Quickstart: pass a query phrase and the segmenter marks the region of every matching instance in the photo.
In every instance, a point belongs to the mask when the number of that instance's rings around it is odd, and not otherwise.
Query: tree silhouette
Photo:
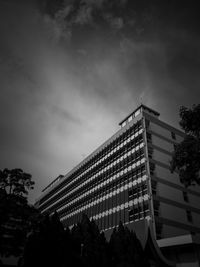
[[[133,267],[131,266],[140,267],[146,267],[148,266],[148,262],[144,254],[144,252],[141,245],[139,240],[137,239],[136,234],[131,231],[126,227],[123,226],[122,222],[120,222],[118,228],[114,228],[113,232],[111,236],[109,244],[110,250],[111,262],[111,266],[116,267]]]
[[[107,259],[106,240],[104,234],[105,233],[100,233],[98,227],[93,220],[91,222],[88,218],[87,215],[83,214],[81,222],[76,225],[72,228],[72,238],[74,241],[75,249],[77,253],[80,253],[82,264],[89,267],[92,266],[107,266]]]
[[[23,259],[24,259],[24,266],[30,267],[35,266],[62,266],[63,261],[64,257],[63,258],[64,251],[63,246],[64,230],[63,226],[56,212],[51,218],[47,215],[43,218],[41,222],[39,222],[38,226],[30,235],[27,240],[26,246],[25,247]]]
[[[120,222],[118,228],[113,230],[110,241],[107,242],[103,232],[100,232],[95,222],[88,219],[87,215],[83,214],[82,219],[80,222],[74,225],[70,232],[69,228],[64,229],[56,212],[53,216],[46,215],[31,234],[29,235],[24,252],[23,260],[24,262],[23,267],[43,266],[70,267],[76,266],[85,267],[134,267],[149,267],[148,263],[141,245],[134,232],[132,232]]]
[[[33,189],[35,187],[33,187],[35,183],[30,179],[32,178],[31,174],[23,172],[23,171],[24,170],[15,168],[17,169],[8,170],[6,167],[4,170],[0,170],[0,188],[5,191],[6,191],[7,194],[14,195],[19,195],[24,197],[27,196],[29,190]]]
[[[27,198],[28,190],[34,189],[33,188],[34,183],[31,179],[31,175],[22,171],[21,169],[15,169],[11,170],[5,169],[0,171],[0,255],[7,256],[7,257],[11,255],[18,256],[22,253],[26,235],[29,230],[31,226],[31,217],[37,212],[35,208],[28,205]]]
[[[180,116],[181,118],[180,125],[185,132],[186,135],[183,141],[175,146],[175,151],[174,151],[171,163],[171,170],[173,173],[176,169],[179,174],[180,180],[186,187],[195,184],[200,184],[200,104],[198,105],[193,105],[191,109],[184,107],[180,107]]]

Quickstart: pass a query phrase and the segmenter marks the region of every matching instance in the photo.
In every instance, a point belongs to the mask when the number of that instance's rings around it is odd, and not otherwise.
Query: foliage
[[[28,204],[27,199],[28,190],[33,189],[34,182],[31,179],[31,174],[25,173],[20,169],[15,169],[11,170],[5,169],[0,171],[0,255],[9,257],[10,255],[17,256],[22,254],[24,243],[26,238],[26,234],[30,231],[32,224],[34,216],[38,213],[36,209]]]
[[[189,109],[183,106],[180,107],[180,118],[181,116],[180,126],[182,127],[186,134],[191,135],[199,139],[200,137],[200,104],[196,105],[193,105],[191,109]]]
[[[5,194],[3,198],[1,194],[0,215],[0,254],[8,257],[11,255],[18,256],[22,254],[24,243],[26,238],[26,234],[29,232],[32,227],[32,218],[37,214],[37,210],[33,207],[28,204],[26,199],[22,197],[17,195],[13,195]]]
[[[43,217],[39,222],[36,228],[30,234],[27,240],[24,253],[24,266],[30,267],[35,266],[61,266],[64,254],[63,251],[64,246],[63,245],[64,230],[62,225],[59,219],[57,214],[55,213],[51,218],[48,216]]]
[[[70,230],[67,227],[65,230],[59,220],[58,214],[56,213],[52,216],[46,216],[41,223],[39,223],[38,228],[32,232],[27,241],[23,258],[23,267],[42,266],[73,267],[71,266],[88,267],[116,267],[120,266],[127,267],[140,267],[149,266],[145,258],[143,250],[140,243],[135,234],[131,232],[120,223],[119,227],[113,231],[110,242],[107,242],[105,238],[104,233],[100,233],[99,229],[94,221],[90,221],[87,216],[83,213],[82,220],[78,223]]]
[[[106,247],[107,247],[106,240],[104,234],[105,233],[100,233],[98,228],[94,221],[92,220],[91,222],[85,214],[83,214],[81,222],[74,226],[71,231],[73,243],[74,243],[74,251],[75,249],[77,255],[81,255],[81,259],[84,266],[98,266],[107,266],[107,262]]]
[[[31,180],[31,174],[26,173],[21,169],[17,169],[8,170],[6,167],[4,170],[0,170],[0,188],[6,191],[8,195],[9,194],[18,195],[25,197],[28,193],[28,190],[30,190],[34,188],[34,181]]]
[[[200,104],[198,105],[193,105],[191,109],[184,107],[180,107],[180,115],[181,119],[180,124],[186,134],[184,139],[181,143],[176,145],[175,150],[172,157],[171,166],[171,170],[173,173],[176,169],[179,174],[180,180],[186,187],[195,184],[200,184]]]
[[[139,240],[137,239],[136,234],[131,231],[126,227],[124,228],[123,224],[120,222],[117,230],[116,228],[115,228],[111,236],[110,243],[109,241],[110,250],[112,255],[112,259],[111,266],[116,267],[125,267],[138,266],[142,267],[144,266],[148,266],[148,262],[144,254],[144,252],[141,245]]]

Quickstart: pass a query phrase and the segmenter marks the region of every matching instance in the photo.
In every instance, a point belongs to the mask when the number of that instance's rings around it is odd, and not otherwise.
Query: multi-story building
[[[139,107],[119,123],[120,129],[109,139],[78,165],[64,176],[60,176],[46,187],[42,195],[36,203],[42,213],[53,213],[56,209],[64,225],[71,227],[81,219],[82,213],[86,213],[88,217],[95,220],[100,230],[104,230],[108,237],[116,225],[121,221],[129,228],[135,230],[142,242],[147,242],[149,229],[152,243],[162,259],[158,246],[165,255],[179,264],[187,263],[191,266],[198,266],[200,235],[200,191],[198,187],[185,188],[180,182],[178,173],[170,171],[170,160],[175,147],[184,137],[184,133],[160,120],[159,113],[141,104]],[[145,238],[144,231],[147,233]]]

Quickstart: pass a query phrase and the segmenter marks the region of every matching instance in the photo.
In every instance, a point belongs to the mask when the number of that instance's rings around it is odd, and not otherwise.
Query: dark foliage
[[[47,216],[39,223],[37,228],[32,232],[28,238],[24,253],[23,262],[22,266],[26,267],[39,266],[44,266],[69,267],[74,266],[93,267],[120,266],[129,267],[149,266],[140,243],[135,234],[131,232],[120,223],[119,227],[113,231],[110,242],[107,242],[103,232],[101,234],[94,220],[90,221],[87,216],[83,214],[81,222],[74,225],[70,232],[69,228],[64,229],[60,221],[57,212],[52,216]]]
[[[199,18],[197,1],[192,1],[192,3],[183,0],[169,1],[165,1],[153,0],[149,1],[141,0],[103,0],[99,1],[77,0],[37,0],[41,12],[48,15],[59,22],[61,17],[66,29],[70,26],[75,25],[86,26],[87,31],[92,28],[96,31],[97,30],[102,27],[104,34],[108,29],[115,28],[114,33],[118,32],[120,33],[119,38],[124,37],[128,38],[133,37],[137,40],[146,36],[152,33],[157,33],[162,36],[162,32],[160,31],[160,27],[164,29],[179,28],[198,30],[198,24]],[[161,26],[157,27],[158,23]]]
[[[34,188],[34,181],[31,180],[32,177],[31,174],[23,172],[23,170],[21,169],[16,169],[8,170],[6,167],[4,170],[0,170],[0,188],[6,192],[7,194],[14,195],[23,196],[25,199],[28,192],[28,190],[30,190]]]
[[[183,106],[180,107],[180,116],[181,118],[180,125],[186,133],[186,134],[191,135],[199,139],[200,137],[200,104],[196,105],[193,105],[191,109],[189,109]]]
[[[116,228],[115,228],[111,236],[110,243],[109,241],[110,252],[112,256],[111,261],[111,266],[116,267],[121,267],[144,266],[149,266],[143,250],[139,240],[137,239],[136,234],[131,231],[126,227],[124,228],[123,224],[120,222],[117,230]]]
[[[104,233],[100,233],[98,228],[94,221],[90,221],[87,216],[83,214],[81,222],[74,226],[71,231],[72,239],[74,242],[74,251],[75,249],[77,255],[81,255],[81,261],[82,259],[83,266],[89,266],[87,267],[94,266],[107,266],[107,245]]]
[[[22,171],[21,169],[15,169],[11,170],[5,169],[0,171],[0,256],[18,256],[22,254],[23,248],[26,238],[27,233],[29,232],[32,226],[32,220],[38,213],[36,209],[28,204],[27,199],[28,190],[33,189],[34,182],[31,179],[31,175]]]
[[[171,170],[173,173],[176,169],[178,171],[181,182],[186,186],[189,186],[193,184],[200,184],[200,103],[199,105],[195,105],[190,109],[183,107],[180,108],[180,115],[181,119],[180,124],[184,131],[185,131],[186,135],[183,141],[175,147],[175,151],[172,158],[171,165]]]
[[[0,254],[8,257],[12,255],[14,256],[18,256],[22,253],[25,240],[26,240],[26,234],[30,231],[31,225],[31,219],[34,213],[38,212],[32,207],[28,205],[26,200],[22,197],[14,195],[4,195],[4,197],[1,196],[0,218]]]
[[[35,266],[62,266],[64,253],[64,246],[63,241],[65,236],[63,227],[59,219],[57,214],[55,213],[52,217],[46,216],[42,219],[42,221],[38,223],[38,225],[34,230],[29,236],[25,247],[24,256],[23,261],[24,259],[24,266],[30,267]]]

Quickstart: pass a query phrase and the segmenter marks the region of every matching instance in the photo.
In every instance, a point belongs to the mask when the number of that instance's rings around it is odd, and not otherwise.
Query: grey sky
[[[40,6],[33,1],[0,0],[0,7],[0,134],[0,148],[1,152],[0,161],[0,168],[12,168],[19,167],[32,174],[36,183],[35,189],[30,195],[31,202],[40,195],[41,190],[53,179],[60,174],[65,174],[115,132],[118,128],[118,122],[139,104],[141,97],[145,104],[159,111],[162,119],[176,126],[178,125],[178,111],[180,105],[190,106],[195,103],[199,103],[200,41],[198,15],[196,6],[183,1],[144,1],[110,1],[102,0],[62,1],[62,6],[50,5],[48,0],[40,1]]]

